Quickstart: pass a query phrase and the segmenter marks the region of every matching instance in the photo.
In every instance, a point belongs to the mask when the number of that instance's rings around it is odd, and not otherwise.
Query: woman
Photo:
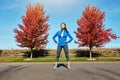
[[[73,39],[69,32],[67,30],[66,25],[67,24],[63,23],[61,25],[61,30],[56,33],[53,37],[54,42],[58,44],[57,48],[57,52],[55,61],[56,61],[53,69],[56,70],[57,68],[58,63],[60,55],[62,48],[63,48],[65,53],[67,64],[67,68],[70,70],[71,69],[69,59],[68,47],[68,43],[70,43]],[[56,41],[56,39],[54,38],[58,37],[58,41]],[[67,37],[69,37],[69,39],[67,42]]]

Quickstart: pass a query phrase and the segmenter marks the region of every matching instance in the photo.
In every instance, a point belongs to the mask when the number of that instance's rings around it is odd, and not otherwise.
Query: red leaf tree
[[[104,44],[108,42],[112,39],[116,39],[117,38],[115,34],[112,34],[111,29],[106,29],[104,28],[104,24],[103,24],[105,16],[105,12],[99,11],[101,10],[94,6],[93,7],[87,6],[85,10],[84,10],[80,19],[78,19],[77,23],[79,27],[78,26],[77,31],[73,32],[75,33],[78,40],[79,41],[75,41],[75,43],[79,44],[79,48],[81,46],[85,46],[89,47],[90,51],[90,58],[92,57],[92,53],[91,52],[93,47],[100,47],[104,45]]]
[[[48,33],[47,32],[49,28],[49,26],[47,22],[49,18],[49,16],[45,16],[45,11],[43,5],[37,3],[37,5],[36,3],[33,7],[30,3],[27,7],[26,13],[22,18],[23,24],[18,24],[18,25],[20,29],[14,29],[15,34],[15,38],[18,43],[18,46],[23,47],[27,47],[31,49],[31,59],[33,54],[33,49],[37,49],[39,50],[45,47],[48,42],[47,37],[48,37]]]

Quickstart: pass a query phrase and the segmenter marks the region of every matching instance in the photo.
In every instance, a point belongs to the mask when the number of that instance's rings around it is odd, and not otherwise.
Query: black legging
[[[63,47],[65,53],[66,59],[66,61],[69,61],[69,57],[68,50],[68,46],[58,46],[57,48],[56,61],[57,63],[59,60],[60,54]]]

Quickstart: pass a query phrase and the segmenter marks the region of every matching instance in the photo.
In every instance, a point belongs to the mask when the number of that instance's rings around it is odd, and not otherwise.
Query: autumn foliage
[[[110,29],[106,29],[104,28],[104,24],[103,24],[105,16],[105,12],[100,11],[100,9],[94,6],[93,7],[87,6],[85,10],[84,10],[80,19],[79,18],[77,22],[78,26],[77,31],[73,32],[75,33],[78,40],[79,41],[75,41],[75,43],[79,44],[79,48],[81,46],[86,46],[90,48],[90,59],[91,57],[91,49],[94,47],[100,47],[104,45],[104,44],[108,42],[112,39],[116,39],[117,38],[115,34],[112,34],[112,30]]]
[[[49,16],[45,16],[45,12],[44,7],[43,5],[37,3],[37,5],[36,3],[33,7],[30,3],[27,7],[26,13],[22,18],[23,24],[18,24],[18,25],[20,29],[16,29],[14,30],[15,34],[15,38],[18,43],[18,46],[23,47],[27,47],[31,49],[32,50],[34,49],[32,48],[39,49],[39,50],[45,47],[48,42],[47,37],[48,39],[48,34],[47,32],[49,28],[49,26],[47,22],[49,18]],[[32,53],[31,56],[32,58]]]

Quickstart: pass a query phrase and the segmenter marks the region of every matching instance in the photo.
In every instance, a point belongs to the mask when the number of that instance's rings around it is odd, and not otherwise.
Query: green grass
[[[55,60],[55,58],[47,57],[42,57],[40,58],[32,58],[34,59],[26,58],[0,58],[0,63],[5,62],[54,62]],[[73,62],[85,62],[94,61],[92,62],[97,61],[99,62],[100,61],[120,61],[120,57],[94,57],[95,60],[88,60],[88,58],[84,57],[74,57],[70,58],[70,61]],[[63,58],[60,58],[60,62],[65,62],[66,61],[65,57],[61,57]]]
[[[120,61],[120,57],[98,57],[97,56],[96,61]]]
[[[1,54],[0,55],[0,63],[5,62],[54,62],[55,60],[56,52],[57,51],[52,49],[50,50],[45,49],[45,50],[42,51],[49,54],[45,57],[35,56],[39,58],[33,58],[31,61],[30,57],[29,59],[25,53],[30,51],[28,50],[2,50]],[[110,52],[110,50],[115,51],[119,51],[120,49],[103,49],[101,50],[105,50],[105,52],[99,52],[99,50],[96,52],[94,53],[100,53],[100,56],[98,57],[93,57],[93,59],[89,59],[88,57],[78,57],[76,56],[76,52],[74,52],[78,50],[76,49],[70,49],[69,51],[70,61],[73,62],[85,62],[94,61],[92,62],[97,61],[97,62],[102,61],[120,61],[120,54],[112,52]],[[66,60],[64,52],[61,52],[60,62],[65,62]],[[82,54],[87,52],[85,51],[87,50],[80,50],[80,51]],[[34,53],[35,54],[38,52]],[[86,54],[84,55],[86,56]]]

